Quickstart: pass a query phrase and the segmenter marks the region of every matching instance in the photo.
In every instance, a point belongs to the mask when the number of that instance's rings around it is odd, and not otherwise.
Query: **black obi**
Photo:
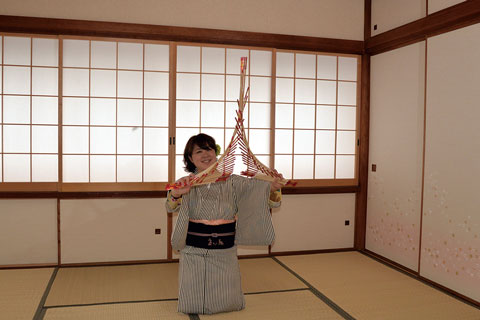
[[[233,247],[235,242],[235,232],[236,222],[218,225],[208,225],[201,223],[197,223],[189,221],[186,241],[186,245],[200,248],[211,249],[225,249]]]

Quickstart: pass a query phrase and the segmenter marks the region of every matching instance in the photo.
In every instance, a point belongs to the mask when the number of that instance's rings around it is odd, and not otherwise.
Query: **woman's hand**
[[[183,187],[176,189],[172,189],[171,191],[171,195],[176,198],[178,198],[187,193],[188,193],[191,187],[190,182],[195,176],[194,174],[190,174],[189,176],[186,176],[179,179],[175,182],[181,184]]]
[[[283,175],[280,174],[280,178],[275,178],[274,181],[271,182],[271,192],[274,192],[281,189],[283,186],[283,184],[279,182],[283,179]],[[276,170],[275,171],[276,173]]]

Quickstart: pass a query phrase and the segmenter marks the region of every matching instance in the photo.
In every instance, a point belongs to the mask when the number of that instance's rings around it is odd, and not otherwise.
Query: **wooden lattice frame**
[[[201,172],[196,174],[194,178],[190,181],[190,186],[194,186],[216,182],[226,180],[233,172],[235,160],[234,151],[240,146],[243,163],[247,166],[246,170],[241,172],[242,175],[267,181],[273,181],[276,179],[283,185],[291,184],[296,185],[292,181],[284,179],[281,174],[265,165],[258,160],[250,149],[244,125],[244,121],[243,112],[249,97],[249,86],[245,91],[245,77],[247,66],[247,57],[241,57],[240,87],[239,98],[237,101],[238,105],[235,130],[232,135],[231,141],[223,154],[216,162],[206,169]],[[181,183],[167,184],[167,189],[175,189],[185,186]]]

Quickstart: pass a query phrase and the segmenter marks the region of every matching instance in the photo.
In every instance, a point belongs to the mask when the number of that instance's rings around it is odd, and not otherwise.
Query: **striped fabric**
[[[181,205],[175,208],[179,213],[175,229],[172,235],[172,248],[180,250],[179,297],[178,312],[188,313],[207,314],[239,310],[243,309],[245,304],[241,286],[240,275],[237,257],[237,246],[227,249],[212,250],[186,246],[185,242],[189,219],[200,220],[213,220],[218,219],[233,220],[237,215],[236,244],[261,245],[267,245],[272,243],[274,239],[274,232],[269,207],[279,207],[280,203],[269,203],[270,183],[261,180],[245,178],[237,175],[231,175],[228,180],[207,185],[203,185],[192,188],[188,194],[184,195]],[[166,207],[169,212],[174,211],[167,202]]]
[[[218,250],[213,250],[198,248],[187,246],[181,252],[180,259],[179,282],[179,294],[178,311],[185,313],[208,314],[223,312],[240,310],[244,308],[245,303],[241,287],[241,283],[239,267],[237,259],[237,250],[236,246],[228,249]]]

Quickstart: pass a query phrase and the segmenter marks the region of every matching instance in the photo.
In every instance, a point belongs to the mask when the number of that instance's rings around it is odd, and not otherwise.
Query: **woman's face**
[[[216,154],[214,149],[210,149],[206,150],[201,148],[196,145],[194,145],[193,151],[191,156],[190,159],[196,167],[198,171],[199,172],[200,172],[206,169],[216,161]]]

